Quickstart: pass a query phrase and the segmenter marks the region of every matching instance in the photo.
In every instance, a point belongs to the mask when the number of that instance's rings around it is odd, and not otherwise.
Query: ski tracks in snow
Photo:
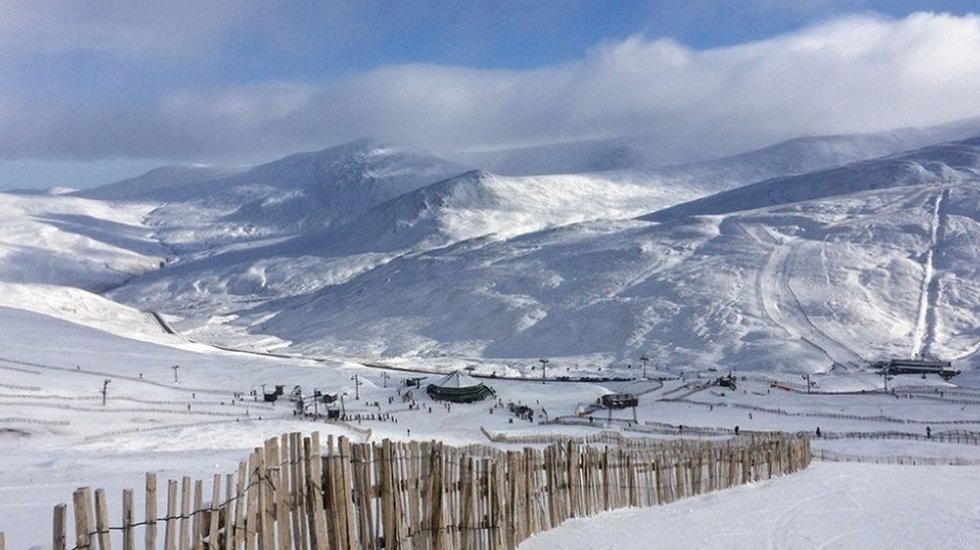
[[[829,336],[814,324],[791,286],[789,279],[797,245],[797,240],[778,237],[762,224],[744,224],[740,222],[739,225],[745,233],[761,244],[771,248],[757,279],[757,288],[765,315],[776,325],[791,337],[796,338],[820,351],[833,362],[843,364],[864,361],[863,357],[841,342]]]
[[[937,327],[937,307],[941,290],[938,279],[935,275],[935,253],[939,246],[945,231],[945,216],[944,206],[950,192],[948,188],[935,195],[931,222],[929,247],[924,257],[923,264],[923,271],[917,319],[913,337],[912,357],[918,357],[930,354],[932,345],[935,339]]]

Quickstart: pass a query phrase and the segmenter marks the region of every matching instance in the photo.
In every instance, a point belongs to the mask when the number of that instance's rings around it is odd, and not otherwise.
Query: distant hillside
[[[650,170],[667,175],[680,171],[689,174],[693,165],[716,170],[726,167],[731,170],[730,177],[738,175],[743,182],[756,181],[783,175],[793,175],[923,147],[935,143],[964,139],[980,133],[980,117],[924,128],[907,128],[875,133],[800,137],[759,149],[714,160],[690,151],[672,150],[664,147],[663,140],[650,136],[634,136],[468,153],[448,152],[444,156],[494,173],[513,176],[579,173],[618,170]]]
[[[71,194],[79,197],[104,200],[126,200],[135,201],[153,199],[161,196],[174,188],[197,184],[203,184],[243,172],[247,168],[235,167],[221,167],[190,165],[175,165],[157,168],[136,177],[93,188],[76,191]]]
[[[966,140],[931,146],[923,149],[799,176],[776,178],[741,187],[668,208],[643,217],[651,221],[666,221],[693,215],[716,215],[782,204],[798,202],[890,186],[948,182],[976,178],[980,170],[980,136]]]

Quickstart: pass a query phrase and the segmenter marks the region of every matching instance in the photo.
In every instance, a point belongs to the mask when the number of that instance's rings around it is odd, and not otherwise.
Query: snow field
[[[571,520],[555,529],[538,535],[520,545],[521,550],[591,550],[597,548],[644,548],[657,549],[724,548],[728,549],[791,548],[887,549],[900,548],[958,549],[975,547],[980,537],[980,515],[975,496],[980,489],[980,478],[973,467],[925,467],[814,463],[807,470],[794,475],[679,501],[663,506],[612,511],[593,518]]]

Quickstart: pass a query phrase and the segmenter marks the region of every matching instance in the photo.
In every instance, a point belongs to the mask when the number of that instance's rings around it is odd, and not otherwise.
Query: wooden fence
[[[959,466],[973,466],[980,465],[980,459],[961,457],[930,457],[906,455],[894,455],[876,456],[856,455],[815,448],[812,452],[814,460],[833,462],[851,462],[896,465],[925,466],[936,466],[940,465]]]
[[[551,528],[572,517],[590,516],[614,508],[653,505],[804,469],[810,462],[809,440],[776,434],[756,435],[719,442],[663,440],[643,448],[599,447],[569,442],[540,449],[505,450],[479,445],[456,448],[437,442],[391,442],[353,444],[343,437],[327,439],[324,450],[318,432],[306,437],[293,432],[268,440],[238,467],[237,475],[215,475],[209,484],[186,477],[158,485],[156,474],[147,474],[143,504],[138,507],[133,490],[122,491],[121,522],[110,525],[107,496],[103,489],[79,488],[73,495],[71,510],[74,538],[69,540],[69,507],[63,503],[54,508],[52,550],[111,549],[113,544],[132,550],[139,546],[155,550],[161,543],[165,550],[218,549],[231,550],[382,549],[513,549],[532,534]],[[165,513],[158,509],[158,501],[165,504]]]
[[[661,401],[691,404],[706,407],[727,407],[782,416],[822,418],[904,424],[935,425],[957,425],[980,424],[980,419],[940,419],[930,420],[903,418],[884,415],[859,415],[843,413],[812,411],[789,411],[779,408],[765,407],[733,402],[725,402],[717,403],[698,400],[677,398],[679,399],[665,399]]]

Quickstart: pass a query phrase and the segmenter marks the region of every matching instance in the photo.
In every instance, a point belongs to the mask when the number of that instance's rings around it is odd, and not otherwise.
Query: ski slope
[[[845,365],[858,366],[866,361],[863,357],[845,344],[829,336],[815,325],[806,312],[790,283],[794,258],[801,241],[797,239],[774,235],[766,226],[759,224],[740,224],[746,233],[763,245],[772,247],[759,274],[756,288],[767,317],[776,325],[783,329],[789,337],[798,339],[823,353],[831,361],[831,365]]]
[[[594,518],[572,520],[557,528],[538,535],[520,545],[521,550],[591,550],[597,548],[724,548],[729,549],[798,548],[878,549],[909,548],[957,549],[974,547],[980,535],[974,496],[980,487],[973,467],[922,467],[816,463],[798,475],[697,497],[654,508],[611,511]]]

